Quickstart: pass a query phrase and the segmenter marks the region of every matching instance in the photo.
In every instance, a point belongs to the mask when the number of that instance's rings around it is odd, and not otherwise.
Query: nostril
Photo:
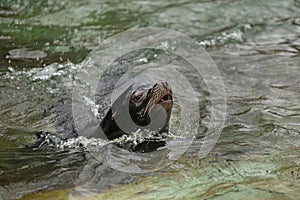
[[[168,87],[168,83],[166,82],[161,82],[161,83],[166,89]]]

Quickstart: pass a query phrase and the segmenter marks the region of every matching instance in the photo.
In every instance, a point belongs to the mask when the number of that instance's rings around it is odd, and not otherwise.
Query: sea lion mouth
[[[143,115],[144,116],[148,113],[155,104],[159,104],[160,105],[168,112],[170,112],[173,106],[173,103],[172,90],[169,83],[167,82],[163,82],[159,83],[156,83],[149,92],[148,97],[149,95],[149,100],[145,108]]]
[[[161,98],[157,103],[158,104],[169,102],[173,101],[172,100],[172,96],[168,94],[167,94]]]

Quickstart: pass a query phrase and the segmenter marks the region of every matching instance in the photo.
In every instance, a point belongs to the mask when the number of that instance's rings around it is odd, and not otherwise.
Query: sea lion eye
[[[134,97],[135,102],[136,101],[141,101],[143,95],[141,94]]]

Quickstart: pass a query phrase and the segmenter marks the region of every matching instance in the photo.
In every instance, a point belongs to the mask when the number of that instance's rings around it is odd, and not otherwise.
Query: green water
[[[95,0],[83,1],[35,1],[31,0],[17,1],[0,1],[0,175],[0,199],[182,199],[300,199],[300,125],[300,56],[300,0],[237,1],[192,1],[99,1]],[[199,159],[199,147],[196,141],[182,157],[165,168],[149,174],[131,174],[118,171],[105,166],[81,148],[56,148],[32,151],[23,149],[24,145],[34,140],[34,131],[53,130],[52,122],[45,114],[45,109],[61,99],[69,97],[77,70],[90,52],[104,39],[131,28],[139,27],[162,27],[176,30],[188,35],[198,42],[210,55],[220,70],[225,85],[227,98],[227,113],[225,125],[218,143],[206,158]],[[153,53],[140,54],[138,59],[146,58],[148,65],[155,57]],[[166,57],[157,56],[166,63],[171,63]],[[209,102],[203,101],[200,107],[206,107]],[[205,112],[202,116],[205,127],[206,116]]]

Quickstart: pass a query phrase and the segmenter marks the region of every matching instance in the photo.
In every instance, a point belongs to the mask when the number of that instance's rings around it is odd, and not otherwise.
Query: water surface
[[[59,196],[64,199],[183,199],[299,199],[300,187],[300,142],[300,97],[299,79],[300,73],[300,18],[299,14],[300,4],[299,0],[235,1],[182,1],[171,2],[151,1],[63,1],[39,1],[27,0],[22,2],[10,1],[0,2],[0,131],[0,199],[45,199]],[[104,39],[131,28],[156,26],[173,29],[188,35],[197,41],[211,56],[222,74],[227,96],[227,113],[225,125],[218,143],[206,158],[199,158],[199,142],[195,141],[185,154],[175,162],[164,160],[169,166],[149,174],[130,174],[110,168],[101,157],[97,159],[83,148],[54,148],[30,151],[23,148],[28,143],[34,141],[34,132],[39,131],[53,130],[53,124],[50,117],[45,114],[45,110],[59,101],[71,97],[73,85],[76,81],[76,73],[83,68],[82,63],[90,52]],[[148,65],[159,61],[170,65],[174,60],[164,54],[142,52],[129,59],[128,63]],[[209,96],[204,88],[200,103],[203,126],[199,131],[199,136],[204,135],[209,117]],[[114,146],[101,144],[99,152],[106,152]],[[178,116],[176,109],[173,115],[173,124]],[[191,76],[190,82],[195,84],[195,79]]]

